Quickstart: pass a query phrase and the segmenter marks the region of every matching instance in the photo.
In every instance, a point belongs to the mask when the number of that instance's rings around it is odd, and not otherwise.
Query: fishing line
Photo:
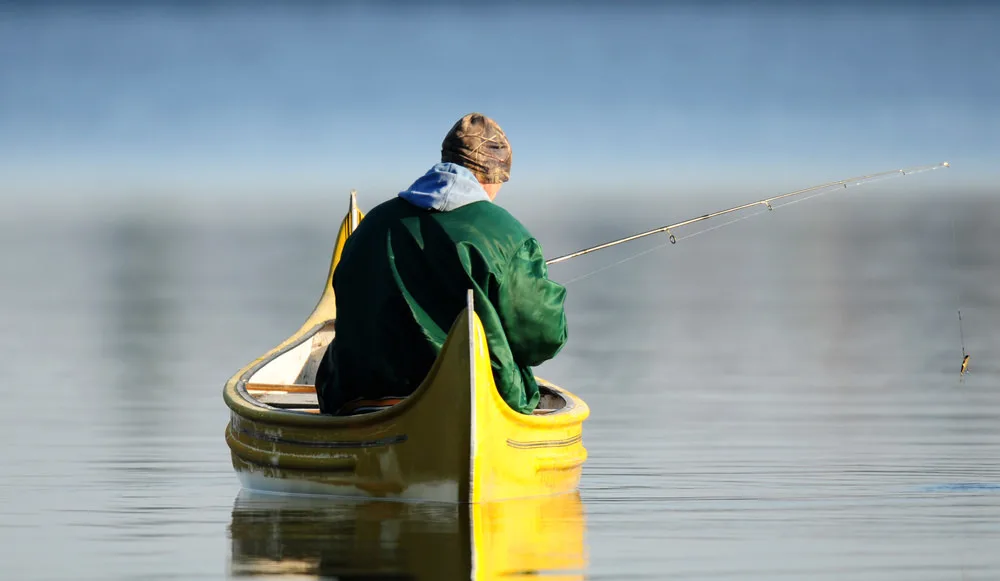
[[[962,361],[960,369],[960,383],[964,382],[964,376],[968,371],[971,356],[967,353],[964,341],[964,337],[963,322],[961,312],[962,299],[961,292],[961,287],[959,283],[956,293],[956,298],[960,338],[962,353]],[[956,258],[955,269],[960,268],[960,255],[957,242],[957,229],[955,223],[954,209],[951,216],[951,224],[954,254]]]
[[[670,242],[666,242],[629,256],[623,259],[574,278],[560,284],[565,286],[590,277],[645,255],[673,244]]]
[[[729,220],[725,222],[691,233],[657,245],[614,262],[561,283],[564,286],[580,281],[625,263],[672,245],[680,241],[689,239],[694,237],[774,210],[847,188],[847,183],[841,187],[833,188],[815,193],[801,198],[776,205],[769,205],[767,210],[761,210]],[[866,183],[888,178],[876,178],[863,183]],[[851,185],[860,185],[860,182]]]
[[[826,193],[891,177],[906,176],[936,169],[950,167],[948,161],[935,165],[893,170],[846,179],[769,197],[718,211],[705,214],[679,222],[632,235],[544,261],[546,265],[556,264],[597,251],[633,241],[642,238],[662,233],[667,234],[670,243],[676,243],[677,239],[673,231],[697,223],[721,216],[754,208],[760,206],[766,206],[769,211],[775,209],[773,203],[779,200],[787,200],[793,197],[798,199],[781,203],[776,207],[781,207]],[[717,227],[730,224],[763,212],[762,210],[755,213],[732,220]],[[607,269],[602,268],[572,280],[578,280]],[[646,253],[631,256],[624,260],[608,266],[613,266]],[[684,237],[688,238],[699,233],[717,228],[713,227]],[[804,194],[812,194],[808,196],[800,197]]]

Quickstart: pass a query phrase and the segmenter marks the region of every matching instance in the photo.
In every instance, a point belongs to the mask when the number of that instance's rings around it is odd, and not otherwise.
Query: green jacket
[[[349,238],[333,278],[337,307],[336,339],[327,350],[316,380],[321,412],[334,414],[343,404],[354,399],[409,395],[423,382],[454,321],[466,305],[466,291],[473,290],[475,309],[485,329],[495,382],[502,398],[515,410],[527,414],[536,408],[540,393],[531,369],[556,355],[568,339],[564,308],[565,288],[548,279],[540,245],[512,215],[486,198],[454,207],[455,187],[451,190],[452,203],[443,205],[446,211],[420,207],[402,195],[372,208]],[[460,165],[444,170],[462,175]]]

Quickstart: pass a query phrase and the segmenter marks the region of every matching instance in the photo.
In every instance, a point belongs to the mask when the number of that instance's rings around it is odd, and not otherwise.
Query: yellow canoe
[[[411,579],[415,581],[510,579],[524,576],[543,577],[548,581],[583,580],[589,560],[585,542],[586,518],[578,492],[563,495],[475,504],[406,503],[375,500],[344,500],[316,497],[283,497],[242,491],[234,503],[230,528],[231,548],[228,576],[314,579]]]
[[[423,383],[413,394],[392,407],[358,415],[334,416],[319,414],[313,382],[320,359],[335,333],[336,306],[331,281],[345,242],[363,217],[352,191],[348,213],[341,225],[324,291],[316,307],[298,331],[264,355],[238,371],[226,384],[223,397],[232,414],[225,435],[234,467],[245,489],[273,492],[474,503],[566,493],[577,489],[587,454],[582,442],[582,424],[590,412],[584,400],[539,378],[542,399],[533,415],[516,413],[502,400],[494,384],[483,326],[473,308],[471,291],[466,309],[456,318],[441,352]]]

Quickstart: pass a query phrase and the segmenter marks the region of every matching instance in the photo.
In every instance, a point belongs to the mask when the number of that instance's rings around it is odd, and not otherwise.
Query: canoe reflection
[[[489,579],[519,575],[544,574],[547,579],[583,579],[587,560],[584,540],[585,522],[583,506],[578,493],[542,498],[472,505],[359,501],[266,495],[241,491],[235,502],[230,529],[232,544],[230,574],[234,576],[270,576],[274,577],[405,580]]]

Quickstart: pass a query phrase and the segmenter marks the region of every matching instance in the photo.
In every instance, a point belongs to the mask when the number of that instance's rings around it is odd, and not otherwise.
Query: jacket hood
[[[474,202],[491,200],[473,173],[464,167],[453,163],[437,163],[407,189],[397,195],[417,207],[442,211],[449,211]]]

